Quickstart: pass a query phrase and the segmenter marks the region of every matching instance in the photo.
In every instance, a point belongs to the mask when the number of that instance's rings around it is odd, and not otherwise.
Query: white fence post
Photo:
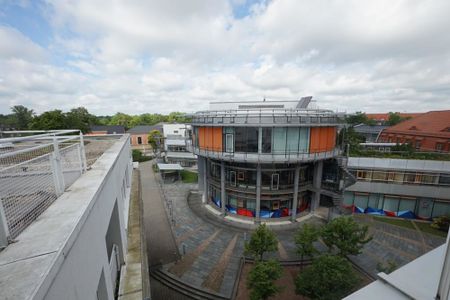
[[[53,176],[55,185],[55,189],[57,196],[59,196],[64,193],[65,187],[63,170],[62,169],[61,160],[61,156],[59,151],[59,147],[56,136],[55,138],[54,136],[53,142],[54,150],[51,156],[51,163]]]
[[[0,249],[5,248],[8,244],[8,240],[10,233],[9,235],[9,230],[7,222],[6,217],[1,199],[0,197]]]
[[[85,151],[84,142],[83,134],[80,130],[80,148],[82,164],[82,168],[83,172],[86,172],[87,170],[87,164]]]

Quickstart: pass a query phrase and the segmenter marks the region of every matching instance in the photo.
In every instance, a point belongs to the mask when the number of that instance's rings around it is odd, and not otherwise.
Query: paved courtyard
[[[163,270],[171,273],[188,284],[230,297],[232,293],[238,270],[240,259],[243,255],[245,239],[250,237],[251,230],[230,226],[205,211],[201,204],[200,195],[195,192],[197,188],[197,184],[170,183],[161,185],[163,192],[163,199],[181,259],[163,266]],[[351,257],[352,261],[369,273],[374,276],[378,273],[377,264],[385,264],[389,261],[395,262],[397,266],[401,266],[445,242],[443,238],[423,234],[417,231],[374,221],[370,218],[358,217],[356,221],[369,224],[373,240],[365,246],[363,253],[357,257]],[[281,230],[274,230],[279,242],[278,251],[268,256],[283,260],[296,260],[300,258],[296,255],[293,237],[295,228]],[[323,222],[319,219],[314,217],[306,221],[318,224]],[[326,246],[319,241],[316,245],[322,251],[326,250]]]

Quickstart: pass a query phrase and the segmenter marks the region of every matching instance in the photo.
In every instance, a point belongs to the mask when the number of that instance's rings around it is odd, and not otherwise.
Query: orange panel
[[[331,151],[335,147],[336,131],[336,127],[312,127],[310,131],[310,153],[315,153],[320,152]]]
[[[328,127],[320,127],[319,130],[319,134],[320,136],[319,141],[320,139],[320,143],[319,147],[318,152],[322,152],[326,151],[327,146],[328,134]]]
[[[204,149],[206,146],[206,138],[205,140],[206,132],[206,127],[200,127],[198,128],[199,142],[199,148]]]
[[[213,143],[213,150],[216,151],[222,151],[222,127],[214,127],[213,129],[212,127]]]
[[[310,132],[310,153],[315,153],[319,152],[320,144],[320,128],[318,127],[311,127]]]
[[[330,142],[329,149],[330,151],[334,149],[336,144],[336,127],[330,127]]]
[[[213,141],[212,128],[210,127],[206,127],[206,137],[205,135],[206,143],[206,147],[208,150],[212,150],[213,146]]]

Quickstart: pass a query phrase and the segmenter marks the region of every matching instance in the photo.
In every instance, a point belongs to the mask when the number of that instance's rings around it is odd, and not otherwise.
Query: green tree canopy
[[[127,129],[131,128],[132,116],[131,116],[127,114],[118,112],[113,116],[111,118],[108,125],[119,125],[123,126]]]
[[[337,250],[340,256],[353,255],[359,255],[364,245],[373,238],[368,236],[368,226],[359,224],[351,217],[340,217],[333,220],[326,225],[324,227],[321,234],[324,243],[329,247],[330,251]]]
[[[250,289],[250,300],[265,300],[279,292],[281,289],[280,287],[275,285],[274,281],[280,278],[282,273],[282,269],[278,261],[270,260],[265,262],[261,261],[257,261],[252,269],[249,273],[247,280],[247,288]]]
[[[320,230],[316,226],[309,224],[305,224],[300,228],[299,228],[295,235],[295,243],[297,247],[297,252],[301,257],[301,261],[305,256],[312,257],[319,251],[314,247],[313,243],[319,239]]]
[[[155,129],[156,130],[152,130],[148,135],[148,142],[152,147],[153,152],[156,154],[156,151],[160,148],[162,141],[161,142],[162,136],[161,132]]]
[[[245,253],[253,256],[257,260],[262,260],[265,252],[269,252],[276,251],[278,246],[277,239],[275,235],[265,224],[261,224],[252,234],[249,242],[245,242]]]
[[[68,125],[66,115],[60,110],[54,110],[45,112],[40,115],[33,118],[30,125],[31,129],[36,130],[49,130],[64,129],[68,129]]]
[[[11,108],[11,109],[13,113],[13,117],[15,120],[15,124],[16,122],[17,129],[21,130],[28,129],[32,120],[34,115],[34,111],[31,109],[29,109],[22,105],[17,105],[12,107]]]
[[[311,265],[305,268],[298,276],[295,281],[296,289],[296,293],[306,296],[312,299],[330,300],[341,299],[344,297],[355,287],[359,280],[348,260],[340,256],[324,255],[323,256],[316,258]]]
[[[79,108],[74,108],[69,111],[66,115],[67,128],[72,129],[78,129],[82,131],[84,133],[86,133],[90,131],[90,126],[98,123],[97,118],[97,117],[89,113],[87,109],[83,107],[77,107]]]

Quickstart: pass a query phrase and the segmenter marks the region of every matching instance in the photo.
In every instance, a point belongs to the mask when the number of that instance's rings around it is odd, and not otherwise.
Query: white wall
[[[166,139],[168,135],[179,135],[183,137],[185,137],[186,128],[189,128],[189,125],[181,124],[163,124],[163,134]]]
[[[121,252],[120,256],[122,261],[127,248],[126,242],[125,217],[128,213],[128,205],[130,190],[125,177],[128,174],[128,183],[130,183],[132,170],[130,156],[130,148],[128,140],[124,145],[103,182],[95,197],[94,204],[90,210],[83,224],[78,224],[81,228],[69,252],[65,254],[64,260],[44,299],[97,299],[97,289],[102,271],[104,271],[106,286],[106,293],[109,299],[113,299],[114,288],[111,281],[109,264],[105,239],[106,234],[115,203],[117,202],[119,214],[119,221],[121,230],[120,235],[122,243],[119,247]],[[90,171],[83,176],[89,175]]]

